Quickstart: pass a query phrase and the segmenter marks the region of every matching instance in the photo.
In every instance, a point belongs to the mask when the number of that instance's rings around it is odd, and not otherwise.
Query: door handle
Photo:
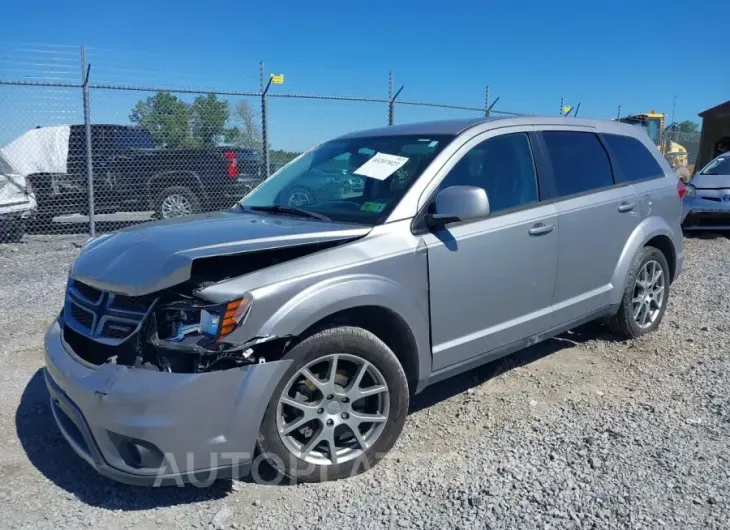
[[[528,230],[528,234],[532,236],[537,236],[549,233],[553,231],[555,227],[553,224],[536,223]]]
[[[635,206],[635,202],[623,202],[619,205],[618,210],[620,212],[627,212],[633,210]]]

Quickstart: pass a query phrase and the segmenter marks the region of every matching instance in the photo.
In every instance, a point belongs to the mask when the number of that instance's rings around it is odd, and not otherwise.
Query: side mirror
[[[485,190],[474,186],[451,186],[439,192],[428,213],[425,220],[428,227],[439,227],[453,222],[474,220],[488,217],[490,213],[489,202]]]

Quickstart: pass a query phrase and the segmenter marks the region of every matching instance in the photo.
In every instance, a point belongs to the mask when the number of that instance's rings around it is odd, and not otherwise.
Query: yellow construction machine
[[[665,137],[665,114],[653,110],[648,113],[638,114],[618,118],[618,121],[625,123],[633,124],[641,127],[645,130],[652,141],[663,154],[674,168],[683,167],[687,167],[691,172],[693,168],[688,167],[688,162],[687,150],[684,146]]]

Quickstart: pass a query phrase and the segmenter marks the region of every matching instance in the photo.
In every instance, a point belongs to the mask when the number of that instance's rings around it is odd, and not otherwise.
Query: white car
[[[25,232],[27,220],[35,215],[37,204],[36,199],[29,182],[0,154],[0,242],[20,242]]]
[[[683,199],[683,230],[730,230],[730,153],[723,153],[714,159],[692,178],[687,187],[686,193]]]

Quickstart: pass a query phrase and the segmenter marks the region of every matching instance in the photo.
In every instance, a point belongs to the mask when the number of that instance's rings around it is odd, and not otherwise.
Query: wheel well
[[[150,206],[154,207],[157,199],[157,194],[168,187],[175,186],[184,186],[188,187],[194,192],[199,195],[201,199],[204,198],[204,192],[198,178],[193,173],[164,173],[153,176],[148,183],[149,200]]]
[[[645,246],[655,247],[663,253],[668,264],[670,272],[670,281],[674,280],[676,269],[676,254],[673,243],[672,243],[670,238],[664,235],[658,235],[647,242]]]
[[[417,385],[419,365],[416,341],[411,329],[402,317],[392,310],[379,306],[362,306],[344,310],[325,317],[306,330],[299,338],[304,338],[326,327],[333,325],[346,325],[359,327],[371,332],[386,344],[400,361],[406,375],[410,392],[414,392]]]

